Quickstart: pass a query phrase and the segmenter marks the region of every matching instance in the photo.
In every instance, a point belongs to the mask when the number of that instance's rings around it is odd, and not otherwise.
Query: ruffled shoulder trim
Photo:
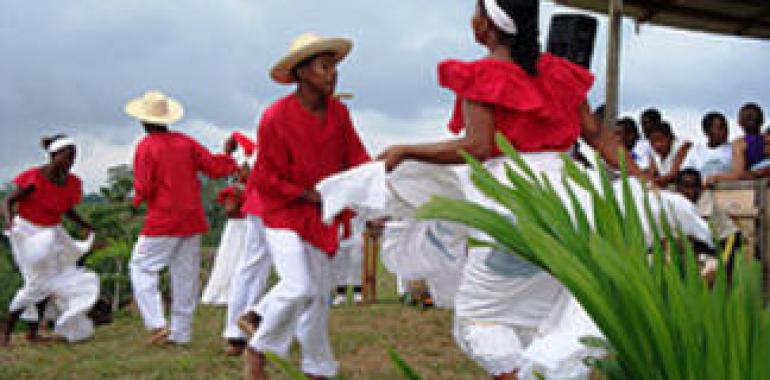
[[[586,68],[560,57],[555,56],[549,53],[543,53],[538,63],[538,69],[541,75],[547,75],[547,80],[543,82],[550,86],[558,86],[558,91],[565,99],[569,104],[566,106],[575,106],[585,101],[586,97],[594,82],[594,75],[589,72]]]
[[[486,103],[513,110],[524,111],[536,110],[542,106],[543,100],[532,79],[527,73],[514,63],[491,59],[483,59],[478,61],[468,62],[456,60],[448,60],[440,63],[438,69],[439,81],[440,85],[454,91],[459,98]]]

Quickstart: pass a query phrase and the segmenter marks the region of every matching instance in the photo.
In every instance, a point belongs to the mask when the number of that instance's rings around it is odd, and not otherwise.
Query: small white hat
[[[181,119],[184,113],[182,105],[177,101],[156,90],[149,90],[142,97],[130,100],[125,106],[124,111],[129,115],[141,121],[157,124],[166,125],[173,124]]]
[[[270,71],[270,75],[272,79],[279,83],[288,84],[295,81],[291,73],[292,69],[298,64],[307,59],[316,55],[324,53],[333,53],[337,62],[345,58],[352,48],[352,40],[341,38],[325,38],[309,33],[304,33],[294,39],[290,46],[289,51],[285,56],[274,65]]]

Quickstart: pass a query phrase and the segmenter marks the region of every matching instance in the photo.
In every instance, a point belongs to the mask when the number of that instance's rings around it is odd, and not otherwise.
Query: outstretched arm
[[[491,105],[474,101],[464,100],[463,107],[464,123],[466,127],[465,137],[436,143],[412,145],[398,145],[390,147],[380,154],[376,159],[385,161],[386,167],[389,171],[399,165],[403,160],[411,159],[439,164],[455,164],[464,163],[465,159],[460,154],[461,149],[480,160],[484,160],[490,157],[494,151],[494,137],[495,133],[494,122],[494,110]]]
[[[213,154],[196,142],[195,145],[195,152],[196,162],[199,170],[207,176],[211,178],[221,178],[231,175],[237,171],[238,167],[235,161],[231,156],[237,147],[237,144],[234,139],[228,138],[225,142],[224,153],[218,154]]]

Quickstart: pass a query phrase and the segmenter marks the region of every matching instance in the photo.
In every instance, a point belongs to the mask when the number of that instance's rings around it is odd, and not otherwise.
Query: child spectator
[[[723,114],[715,112],[710,112],[703,117],[702,124],[703,131],[708,140],[706,144],[698,144],[689,153],[683,165],[684,168],[691,168],[696,170],[703,176],[707,177],[729,173],[732,167],[732,144],[728,142],[728,124],[727,120]]]
[[[756,178],[757,175],[750,171],[753,166],[760,163],[765,157],[764,145],[764,139],[761,133],[761,127],[764,122],[764,117],[762,109],[755,103],[747,103],[742,106],[738,115],[738,121],[745,134],[744,136],[735,140],[732,145],[732,161],[731,170],[729,173],[708,177],[706,181],[709,184],[724,181],[748,179]]]
[[[617,123],[617,128],[616,132],[621,143],[630,153],[632,158],[639,168],[641,170],[645,171],[649,169],[650,165],[650,154],[645,140],[641,140],[636,122],[630,117],[621,118]]]
[[[664,187],[673,182],[676,178],[679,172],[683,162],[692,145],[689,141],[677,139],[672,132],[670,124],[666,122],[651,125],[647,130],[647,135],[653,151],[652,160],[652,170],[655,175],[654,181],[657,186]]]

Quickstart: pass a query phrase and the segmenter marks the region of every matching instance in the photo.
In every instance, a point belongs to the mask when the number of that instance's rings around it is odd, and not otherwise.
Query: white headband
[[[485,9],[488,16],[497,27],[508,34],[515,35],[519,32],[516,24],[512,18],[499,6],[496,0],[484,0]]]
[[[64,137],[55,140],[49,145],[46,151],[51,154],[55,153],[64,148],[70,146],[75,146],[75,142],[72,138]]]

